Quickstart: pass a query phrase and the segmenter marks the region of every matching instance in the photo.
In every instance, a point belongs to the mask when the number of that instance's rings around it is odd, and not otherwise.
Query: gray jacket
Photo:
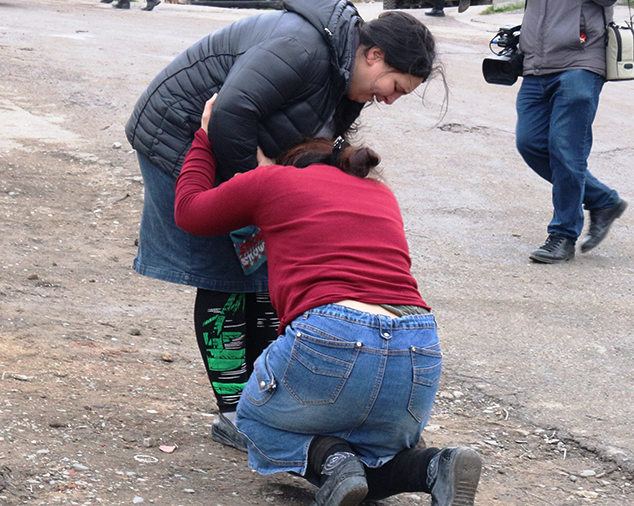
[[[539,75],[550,74],[573,69],[583,69],[605,76],[605,25],[611,21],[613,16],[613,5],[617,0],[528,0],[521,27],[520,48],[524,55],[524,75]]]
[[[177,177],[200,122],[205,102],[215,93],[219,92],[209,126],[209,133],[217,163],[217,177],[219,181],[228,179],[235,173],[256,168],[256,147],[260,145],[267,156],[274,158],[304,137],[314,135],[331,122],[336,108],[344,111],[336,117],[342,119],[332,133],[339,135],[357,118],[364,104],[350,101],[345,95],[351,76],[358,45],[358,28],[363,21],[349,0],[287,0],[284,11],[265,13],[240,20],[204,38],[181,54],[156,77],[140,97],[126,126],[126,133],[131,146],[169,176]]]

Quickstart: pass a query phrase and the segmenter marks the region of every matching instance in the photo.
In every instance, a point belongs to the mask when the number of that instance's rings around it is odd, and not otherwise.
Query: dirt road
[[[293,476],[260,477],[247,468],[245,455],[211,441],[209,429],[217,411],[196,347],[192,321],[194,290],[140,277],[131,270],[143,199],[143,187],[137,163],[122,130],[136,98],[158,70],[198,38],[249,12],[164,4],[151,12],[115,10],[94,0],[0,1],[0,390],[0,504],[63,505],[309,505],[315,489]],[[428,20],[440,40],[451,93],[448,115],[439,117],[440,84],[431,85],[424,99],[409,96],[390,108],[374,107],[365,112],[361,138],[382,153],[387,176],[402,204],[417,275],[424,297],[438,314],[446,366],[435,411],[424,436],[428,446],[469,445],[480,451],[486,464],[476,504],[513,506],[580,505],[622,506],[633,502],[629,416],[632,412],[632,218],[625,215],[602,248],[565,266],[534,266],[526,254],[543,240],[548,216],[548,189],[519,161],[513,146],[513,88],[487,88],[480,83],[479,67],[492,26],[517,19],[516,13],[482,20],[474,10],[458,16],[453,9],[445,20]],[[632,90],[629,82],[604,91],[592,162],[625,196],[634,192],[630,170],[632,127],[625,96]],[[383,506],[429,504],[424,495],[405,494],[379,503]],[[380,4],[360,4],[366,19],[379,14]]]

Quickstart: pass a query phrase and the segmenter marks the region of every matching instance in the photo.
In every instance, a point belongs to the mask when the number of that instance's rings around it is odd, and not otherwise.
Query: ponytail
[[[362,178],[368,177],[380,162],[380,156],[370,148],[364,147],[358,148],[350,146],[347,142],[340,139],[333,144],[332,140],[325,138],[312,138],[282,154],[275,162],[281,165],[294,166],[298,168],[304,168],[312,164],[321,163],[335,166],[345,173]]]

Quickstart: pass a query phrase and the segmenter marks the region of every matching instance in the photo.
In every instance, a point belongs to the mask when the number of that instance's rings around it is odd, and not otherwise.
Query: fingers
[[[208,134],[208,127],[209,121],[214,103],[218,95],[216,92],[205,104],[201,120],[201,128]]]
[[[258,166],[269,166],[274,164],[273,160],[265,156],[261,148],[258,145],[257,150],[257,158]]]

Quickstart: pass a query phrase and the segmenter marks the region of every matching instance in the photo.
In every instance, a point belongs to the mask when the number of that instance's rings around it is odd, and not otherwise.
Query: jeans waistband
[[[383,315],[368,313],[344,306],[336,304],[327,304],[309,310],[304,313],[306,315],[319,315],[344,320],[348,322],[379,328],[389,327],[393,330],[419,328],[436,328],[435,316],[429,312],[422,314],[413,314],[395,318]],[[298,319],[302,319],[301,315]]]

